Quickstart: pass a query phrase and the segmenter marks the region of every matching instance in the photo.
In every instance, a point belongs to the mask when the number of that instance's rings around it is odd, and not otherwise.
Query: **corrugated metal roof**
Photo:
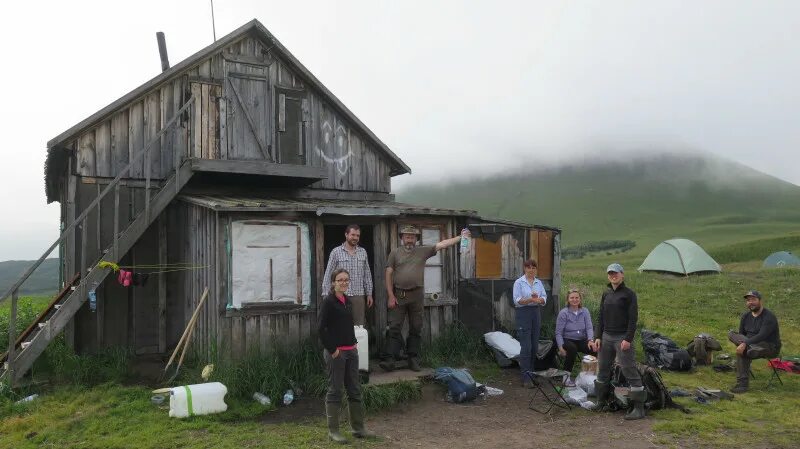
[[[340,215],[370,215],[387,216],[410,215],[435,215],[477,217],[477,213],[472,210],[459,210],[436,208],[389,201],[325,199],[285,198],[267,198],[252,196],[209,194],[185,194],[178,196],[180,200],[218,211],[284,211],[313,212],[319,215],[329,214]]]

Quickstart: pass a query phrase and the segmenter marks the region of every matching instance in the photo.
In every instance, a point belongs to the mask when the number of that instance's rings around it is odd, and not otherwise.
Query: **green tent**
[[[780,251],[772,254],[765,259],[763,263],[763,268],[781,267],[788,266],[800,266],[800,258],[794,255],[790,252],[784,251]]]
[[[665,272],[686,275],[696,273],[720,272],[722,267],[697,244],[687,239],[676,238],[662,242],[652,250],[638,269],[642,271],[648,271]]]

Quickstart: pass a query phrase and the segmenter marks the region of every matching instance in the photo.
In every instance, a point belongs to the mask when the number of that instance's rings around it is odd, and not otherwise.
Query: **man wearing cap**
[[[366,250],[358,245],[360,240],[360,226],[356,224],[346,226],[344,243],[331,251],[325,273],[323,277],[322,292],[324,297],[330,293],[332,275],[337,269],[342,268],[348,271],[350,278],[350,283],[345,294],[352,304],[354,325],[365,326],[365,309],[373,306],[373,283]]]
[[[597,339],[593,342],[598,354],[598,375],[595,384],[597,399],[597,409],[602,410],[607,407],[611,386],[611,369],[615,359],[620,366],[623,374],[630,386],[629,400],[634,405],[624,418],[628,420],[645,418],[644,405],[647,397],[635,360],[635,350],[633,345],[638,317],[637,294],[624,284],[624,269],[619,263],[612,263],[607,268],[608,288],[601,297],[599,312]]]
[[[736,351],[737,357],[736,361],[737,383],[730,391],[734,393],[745,393],[749,387],[750,366],[752,359],[776,357],[780,351],[781,345],[778,322],[774,313],[762,306],[762,296],[758,291],[752,290],[743,295],[746,305],[749,310],[742,315],[738,333],[730,331],[729,340],[737,346]]]
[[[385,278],[385,284],[388,296],[389,324],[387,347],[388,358],[379,364],[383,370],[392,371],[395,367],[395,359],[398,355],[403,344],[401,331],[407,315],[409,322],[408,337],[406,343],[406,353],[408,357],[408,367],[412,370],[417,371],[421,370],[418,358],[420,349],[424,310],[424,272],[426,260],[441,250],[459,243],[462,236],[441,241],[432,246],[416,246],[420,231],[412,226],[405,226],[400,229],[401,246],[393,250],[388,256]],[[464,235],[469,238],[469,231],[465,231]]]

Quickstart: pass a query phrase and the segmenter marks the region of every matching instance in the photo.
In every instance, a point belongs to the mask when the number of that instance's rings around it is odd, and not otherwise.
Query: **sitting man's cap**
[[[416,227],[412,226],[405,226],[400,229],[399,233],[400,235],[407,234],[419,235],[421,233],[420,232]]]
[[[755,290],[750,290],[742,297],[745,298],[746,298],[750,296],[754,297],[760,300],[762,299],[761,293]]]
[[[618,263],[611,263],[607,268],[607,273],[611,272],[615,272],[624,273],[623,267]]]

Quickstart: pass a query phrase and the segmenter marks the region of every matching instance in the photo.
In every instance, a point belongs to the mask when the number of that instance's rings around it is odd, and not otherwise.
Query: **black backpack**
[[[687,408],[674,402],[658,370],[653,367],[641,364],[637,362],[636,367],[642,380],[642,383],[647,393],[646,408],[649,410],[656,410],[670,408],[678,409],[685,413],[691,413]],[[628,383],[623,374],[620,365],[615,363],[612,369],[612,378],[611,383],[615,386],[627,386]],[[628,407],[626,403],[620,403],[618,398],[614,397],[614,401],[615,408],[620,409]]]
[[[642,329],[641,332],[642,345],[645,353],[645,358],[647,365],[654,367],[677,371],[689,371],[692,367],[692,358],[686,349],[680,347],[672,340],[655,332]]]

